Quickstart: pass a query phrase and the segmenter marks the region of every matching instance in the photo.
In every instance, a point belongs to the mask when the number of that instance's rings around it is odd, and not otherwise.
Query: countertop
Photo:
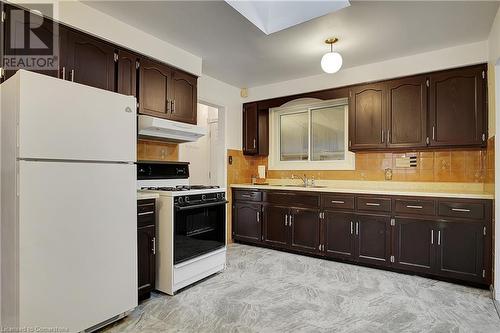
[[[316,182],[317,187],[302,187],[295,183],[288,180],[277,184],[278,180],[270,180],[268,185],[238,184],[231,184],[232,188],[260,189],[265,190],[282,190],[320,192],[343,193],[366,194],[389,195],[414,196],[437,197],[461,198],[474,199],[494,199],[494,194],[485,192],[483,184],[461,183],[424,183],[365,181],[330,181]]]
[[[157,193],[150,193],[142,192],[138,191],[137,194],[137,200],[151,199],[155,199],[159,198],[159,194]]]

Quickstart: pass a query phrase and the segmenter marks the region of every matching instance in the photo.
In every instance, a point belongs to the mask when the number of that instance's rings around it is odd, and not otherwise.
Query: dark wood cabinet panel
[[[65,79],[75,82],[111,91],[115,91],[115,49],[113,46],[84,34],[76,32],[67,28],[60,27],[60,32],[62,36],[61,41],[61,67],[64,71],[63,75]]]
[[[320,227],[319,210],[313,209],[291,209],[290,214],[290,219],[289,224],[291,228],[290,237],[290,246],[294,249],[315,253],[319,252],[320,238]]]
[[[479,146],[483,145],[487,138],[486,129],[486,119],[485,66],[477,66],[430,74],[430,116],[431,146]]]
[[[140,60],[139,91],[139,113],[142,114],[164,118],[170,118],[170,98],[169,100],[173,71],[167,66],[144,58]]]
[[[483,254],[485,242],[483,231],[484,225],[480,223],[471,223],[466,221],[454,220],[447,220],[449,221],[439,223],[437,239],[437,269],[436,273],[441,276],[463,280],[480,282],[484,281],[483,274],[484,265],[483,262]]]
[[[349,103],[349,146],[351,150],[384,148],[386,144],[385,124],[386,120],[386,85],[383,83],[372,84],[354,87],[350,90],[349,95],[350,99]]]
[[[424,76],[413,77],[390,81],[387,84],[388,101],[387,102],[387,146],[390,148],[405,148],[426,147],[427,131],[427,88],[426,83],[428,79]]]
[[[140,301],[150,296],[150,292],[155,289],[156,261],[156,207],[154,199],[146,199],[144,200],[138,200],[137,209],[137,227],[137,244],[138,290],[138,297]]]
[[[395,219],[394,242],[394,266],[398,268],[425,273],[431,273],[435,266],[435,260],[436,254],[434,246],[437,238],[436,223],[432,221],[415,218],[404,218],[398,217]]]
[[[356,218],[357,219],[355,228],[356,240],[356,257],[358,261],[371,264],[380,265],[390,265],[391,236],[390,238],[390,216],[364,215],[357,215]]]
[[[332,258],[347,259],[353,260],[355,252],[354,249],[354,236],[355,220],[353,214],[342,213],[326,211],[324,215],[323,243],[325,247],[324,251],[325,255]]]
[[[137,97],[137,62],[138,56],[130,52],[120,50],[118,51],[117,66],[117,92],[121,94]]]
[[[254,242],[260,242],[262,234],[261,217],[261,204],[243,203],[235,203],[233,210],[233,220],[234,222],[233,227],[234,237],[243,240]]]
[[[243,153],[248,155],[252,155],[257,154],[258,150],[257,146],[258,126],[258,111],[256,103],[251,103],[249,104],[245,104],[243,108],[243,112],[242,116],[243,122]]]
[[[178,71],[174,71],[172,78],[172,96],[170,100],[171,105],[170,108],[170,119],[173,120],[193,124],[197,124],[197,77]]]
[[[288,225],[289,221],[289,208],[280,206],[268,205],[263,207],[264,217],[263,232],[264,242],[271,245],[275,245],[283,247],[287,246],[289,237],[289,229]]]

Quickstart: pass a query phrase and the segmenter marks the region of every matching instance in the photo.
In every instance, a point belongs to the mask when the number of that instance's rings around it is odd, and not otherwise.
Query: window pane
[[[343,160],[345,157],[345,106],[341,105],[342,106],[329,107],[311,110],[312,132],[311,144],[312,154],[311,160],[317,161],[326,160]]]
[[[281,161],[293,161],[308,160],[308,112],[300,112],[302,113],[286,114],[280,116],[280,157]]]

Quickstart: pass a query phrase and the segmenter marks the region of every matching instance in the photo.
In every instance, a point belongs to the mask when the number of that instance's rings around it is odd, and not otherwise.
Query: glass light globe
[[[339,53],[335,52],[328,52],[322,57],[321,62],[321,67],[325,73],[335,73],[339,71],[342,66],[342,61],[343,63],[342,57]]]

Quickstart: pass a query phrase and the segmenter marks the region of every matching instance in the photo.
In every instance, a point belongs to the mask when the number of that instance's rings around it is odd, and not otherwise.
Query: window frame
[[[269,109],[270,115],[269,121],[270,123],[270,141],[268,166],[269,170],[355,170],[355,154],[348,150],[348,99],[344,98],[324,101],[312,98],[304,98],[289,102],[279,107]],[[337,160],[315,161],[311,160],[312,131],[311,110],[338,106],[344,106],[344,148],[345,154],[343,160]],[[303,113],[308,112],[308,160],[286,161],[281,161],[281,144],[280,117],[286,114]]]

